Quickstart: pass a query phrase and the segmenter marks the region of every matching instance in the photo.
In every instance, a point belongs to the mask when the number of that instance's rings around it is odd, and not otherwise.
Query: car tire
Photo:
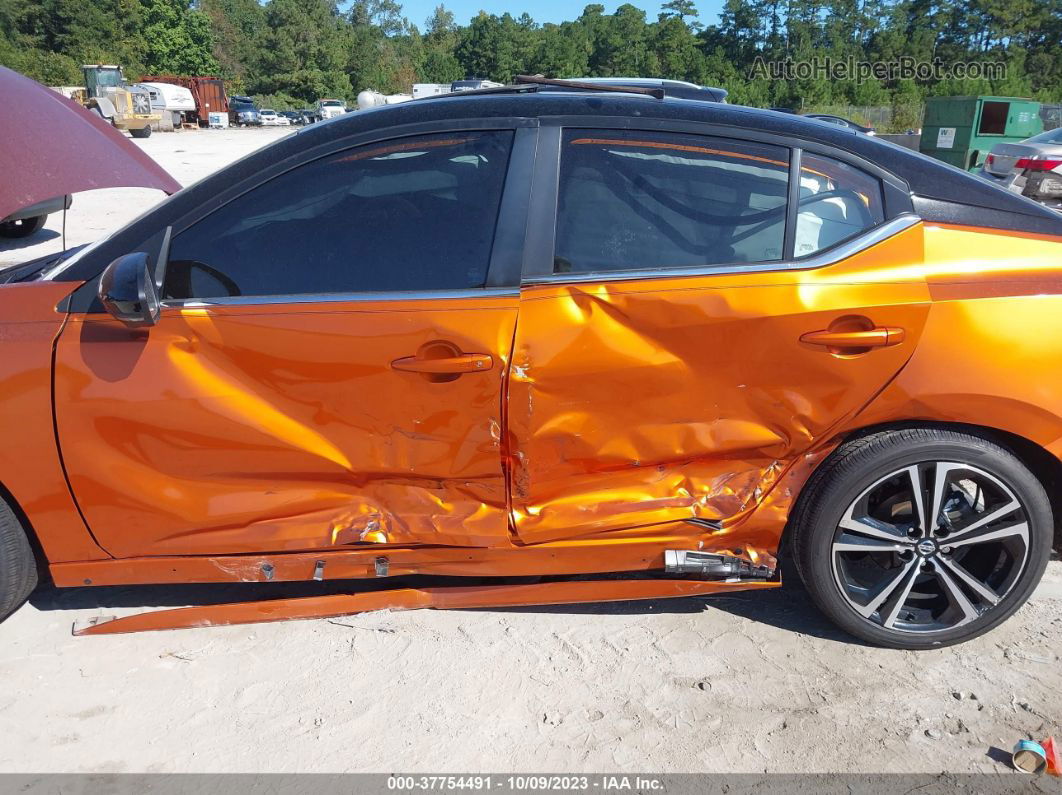
[[[30,218],[4,222],[0,223],[0,236],[8,238],[25,238],[39,231],[44,225],[48,215],[38,215]]]
[[[1032,593],[1046,568],[1053,536],[1053,510],[1042,484],[1014,453],[994,441],[967,433],[937,428],[909,428],[866,435],[842,444],[812,476],[802,494],[791,522],[792,545],[797,571],[817,606],[842,629],[872,644],[897,649],[932,649],[967,641],[990,631],[1016,612]]]
[[[2,621],[24,602],[37,584],[37,572],[35,559],[25,531],[18,517],[8,504],[0,498],[0,621]]]
[[[131,129],[130,132],[133,138],[145,139],[150,137],[152,132],[150,125],[137,129]]]

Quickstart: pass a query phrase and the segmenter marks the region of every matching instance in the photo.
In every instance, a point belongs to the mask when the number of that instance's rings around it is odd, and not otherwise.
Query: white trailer
[[[168,118],[172,120],[173,127],[180,128],[186,112],[194,114],[197,110],[194,97],[191,91],[185,87],[168,83],[152,82],[139,84],[148,89],[151,99],[152,109],[160,114],[164,120]]]
[[[451,83],[414,83],[412,90],[412,95],[413,99],[417,99],[446,94],[451,93]]]

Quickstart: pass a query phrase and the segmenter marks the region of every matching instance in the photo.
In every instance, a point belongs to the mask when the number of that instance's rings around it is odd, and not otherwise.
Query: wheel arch
[[[116,110],[112,102],[107,97],[94,97],[87,103],[87,107],[92,108],[98,108],[101,114],[108,120],[112,120],[116,114]]]
[[[26,536],[33,553],[38,575],[39,581],[43,582],[49,579],[49,561],[35,529],[26,512],[18,501],[4,483],[0,480],[0,498],[11,510],[19,521]]]
[[[798,515],[801,502],[809,495],[817,474],[843,444],[874,434],[914,428],[949,430],[983,438],[993,442],[1014,454],[1034,475],[1046,491],[1051,504],[1054,526],[1054,549],[1062,552],[1062,461],[1037,442],[1013,432],[990,426],[969,423],[927,420],[907,420],[876,423],[849,430],[835,439],[836,447],[816,465],[793,505],[781,542],[783,547],[789,542],[792,518]]]

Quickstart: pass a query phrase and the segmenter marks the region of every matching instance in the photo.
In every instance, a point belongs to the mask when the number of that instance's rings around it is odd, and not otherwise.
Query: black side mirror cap
[[[104,271],[100,280],[98,294],[101,302],[108,313],[129,327],[149,327],[157,324],[161,309],[161,303],[155,281],[148,264],[148,255],[142,251],[121,256],[110,263]]]

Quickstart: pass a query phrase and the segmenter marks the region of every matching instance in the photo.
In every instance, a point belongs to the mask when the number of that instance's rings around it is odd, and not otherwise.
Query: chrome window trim
[[[260,306],[323,304],[354,302],[393,302],[419,300],[461,299],[507,297],[518,298],[519,294],[517,287],[479,288],[448,290],[341,293],[273,295],[183,299],[169,299],[161,302],[162,309],[193,309],[238,306]]]
[[[774,271],[811,270],[834,264],[873,246],[921,222],[920,218],[912,214],[904,214],[888,221],[831,248],[803,258],[750,264],[742,263],[690,267],[616,271],[602,271],[574,274],[568,273],[531,276],[522,281],[524,286],[543,284],[559,284],[670,278],[693,276]]]

